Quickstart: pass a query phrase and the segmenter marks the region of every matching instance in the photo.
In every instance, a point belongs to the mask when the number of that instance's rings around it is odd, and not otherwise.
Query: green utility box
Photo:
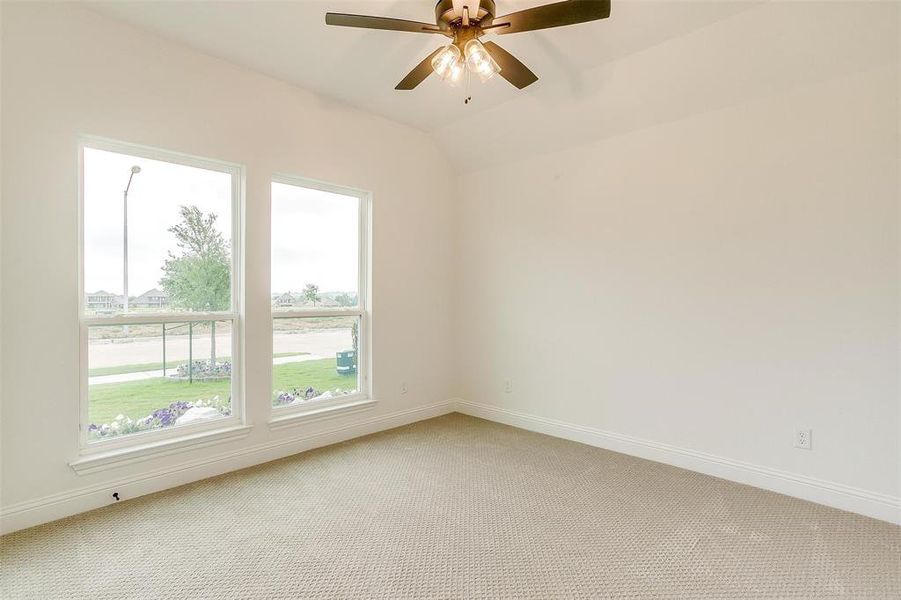
[[[337,366],[336,370],[339,375],[349,375],[357,373],[357,362],[356,351],[352,350],[347,350],[336,353],[336,360]]]

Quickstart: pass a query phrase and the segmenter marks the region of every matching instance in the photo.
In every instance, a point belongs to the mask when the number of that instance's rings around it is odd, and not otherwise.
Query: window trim
[[[155,439],[142,444],[132,445],[120,448],[104,448],[100,451],[81,455],[75,460],[69,462],[69,466],[79,475],[83,475],[114,468],[180,452],[186,449],[192,449],[224,443],[246,438],[249,434],[252,428],[246,425],[232,424],[208,431],[202,430],[194,430],[174,438],[159,440]]]
[[[270,300],[270,336],[270,363],[269,383],[270,429],[275,430],[298,423],[321,419],[332,413],[336,415],[374,406],[375,402],[371,394],[371,317],[370,312],[371,296],[371,231],[372,193],[365,190],[325,182],[296,175],[277,173],[270,178],[270,253],[271,257],[272,184],[276,183],[358,198],[358,264],[357,307],[311,308],[294,308],[287,310],[275,310]],[[334,317],[355,316],[359,318],[357,358],[358,380],[356,392],[337,398],[291,406],[276,407],[271,404],[274,391],[272,371],[273,337],[273,323],[275,319],[323,317]]]
[[[78,343],[78,374],[79,387],[76,416],[78,457],[88,457],[112,453],[124,457],[130,455],[129,449],[144,455],[148,446],[176,444],[182,437],[188,441],[221,431],[225,432],[246,424],[244,373],[245,363],[244,340],[244,225],[246,168],[240,164],[90,135],[81,135],[78,140],[77,165],[78,182],[76,240],[77,293],[76,316],[79,328]],[[183,312],[159,311],[136,314],[102,316],[85,314],[84,258],[84,153],[86,148],[123,154],[224,173],[231,176],[231,279],[231,311]],[[89,365],[88,358],[88,330],[90,326],[109,326],[148,323],[198,322],[218,321],[232,322],[231,416],[208,422],[160,429],[101,440],[88,440],[89,411],[88,396]]]

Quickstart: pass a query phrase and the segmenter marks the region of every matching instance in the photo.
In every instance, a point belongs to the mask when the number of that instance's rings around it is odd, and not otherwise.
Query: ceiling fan
[[[396,90],[412,90],[434,72],[451,86],[459,83],[467,69],[485,82],[497,73],[517,88],[522,89],[536,81],[538,77],[515,57],[493,42],[482,43],[478,39],[489,32],[503,35],[576,24],[610,17],[610,0],[567,0],[523,10],[496,18],[496,0],[463,0],[459,13],[454,7],[454,0],[438,0],[435,9],[435,24],[384,17],[334,13],[326,13],[326,21],[328,25],[443,35],[452,39],[451,43],[436,50],[428,56],[397,84]]]

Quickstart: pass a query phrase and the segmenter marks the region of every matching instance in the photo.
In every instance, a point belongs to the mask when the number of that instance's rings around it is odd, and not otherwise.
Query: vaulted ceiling
[[[837,35],[834,27],[819,27],[803,3],[783,3],[777,9],[787,17],[772,26],[768,13],[775,5],[767,2],[613,0],[610,19],[556,29],[494,37],[495,41],[517,56],[541,78],[521,92],[498,77],[484,84],[473,82],[469,89],[450,88],[433,76],[413,91],[394,91],[396,82],[446,38],[431,35],[329,27],[323,22],[326,11],[379,15],[430,22],[434,19],[434,0],[304,0],[293,2],[213,2],[184,0],[177,2],[94,2],[89,6],[112,17],[315,92],[420,129],[433,135],[459,169],[474,168],[521,154],[552,150],[730,104],[737,95],[768,86],[784,85],[781,63],[794,75],[809,66],[813,76],[836,60],[841,64],[867,60],[866,33],[852,27],[838,35],[860,37],[859,56],[807,54],[797,38],[821,42],[823,36]],[[546,3],[554,0],[497,0],[499,15]],[[794,36],[792,56],[785,56],[782,47],[788,36]],[[842,10],[828,7],[838,3],[823,3],[820,10]]]

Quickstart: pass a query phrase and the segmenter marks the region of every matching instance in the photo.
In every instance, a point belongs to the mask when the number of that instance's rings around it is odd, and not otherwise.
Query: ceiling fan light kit
[[[461,77],[463,68],[460,49],[451,44],[440,49],[438,53],[432,58],[431,63],[434,72],[443,80],[454,83]]]
[[[454,0],[438,0],[435,9],[435,24],[384,17],[331,13],[325,14],[328,25],[443,35],[452,39],[450,44],[436,50],[422,61],[396,86],[396,90],[412,90],[434,72],[444,81],[453,86],[459,84],[467,70],[484,82],[498,74],[518,89],[522,89],[537,81],[538,77],[515,57],[493,42],[482,43],[478,38],[491,33],[503,35],[564,26],[606,18],[610,16],[610,0],[567,0],[520,11],[497,17],[495,0],[467,0],[458,13],[454,6]]]
[[[500,67],[487,51],[481,42],[477,39],[471,39],[464,45],[464,53],[466,57],[466,64],[470,71],[478,76],[483,83],[501,71]]]

